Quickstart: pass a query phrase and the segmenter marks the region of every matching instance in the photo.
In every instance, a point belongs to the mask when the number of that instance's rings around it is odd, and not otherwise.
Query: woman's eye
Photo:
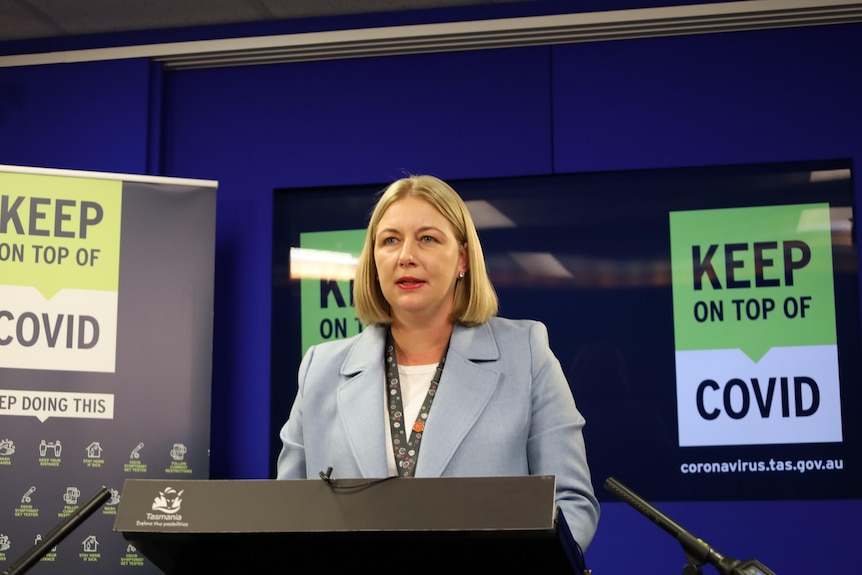
[[[422,237],[422,241],[425,243],[431,243],[436,241],[436,237],[435,239],[434,237],[429,235],[426,235]]]

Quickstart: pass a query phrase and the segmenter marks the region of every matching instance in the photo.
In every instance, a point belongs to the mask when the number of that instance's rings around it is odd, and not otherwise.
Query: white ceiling
[[[513,3],[517,0],[0,0],[0,42],[122,32],[285,20],[321,17],[488,4]]]

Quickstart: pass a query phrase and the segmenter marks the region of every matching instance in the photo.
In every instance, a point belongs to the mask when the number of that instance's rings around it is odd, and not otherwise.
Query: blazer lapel
[[[501,357],[489,325],[484,324],[473,328],[455,327],[450,343],[450,347],[437,394],[428,417],[427,430],[422,439],[416,472],[416,476],[437,477],[442,475],[452,457],[479,417],[492,396],[498,384],[499,374],[486,366],[476,365],[476,361],[487,362],[497,360]]]
[[[359,470],[361,477],[386,477],[388,474],[383,397],[384,391],[383,351],[385,342],[385,329],[378,327],[368,327],[357,340],[340,369],[340,376],[345,380],[337,392],[338,411]]]

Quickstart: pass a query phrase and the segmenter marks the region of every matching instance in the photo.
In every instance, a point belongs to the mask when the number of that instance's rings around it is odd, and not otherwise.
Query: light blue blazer
[[[584,551],[594,536],[599,516],[599,504],[593,492],[582,433],[585,421],[577,408],[559,362],[550,349],[546,326],[536,321],[495,318],[477,327],[455,326],[439,387],[424,432],[415,473],[416,477],[556,475],[556,502],[564,514],[574,537]],[[277,479],[316,478],[332,466],[332,478],[381,478],[389,475],[387,463],[391,446],[386,444],[383,358],[386,328],[374,326],[353,337],[310,347],[299,367],[298,394],[280,435],[283,445],[277,464]]]

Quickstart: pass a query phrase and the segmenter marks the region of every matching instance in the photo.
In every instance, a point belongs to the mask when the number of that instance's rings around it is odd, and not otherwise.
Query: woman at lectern
[[[489,278],[475,225],[463,200],[446,182],[431,176],[410,176],[394,182],[381,193],[371,217],[356,274],[354,293],[357,316],[366,328],[356,336],[312,346],[306,353],[299,368],[298,394],[280,434],[283,445],[277,464],[277,479],[316,478],[323,472],[343,478],[552,475],[556,476],[556,503],[563,513],[575,539],[585,550],[595,534],[600,508],[593,491],[582,432],[585,421],[576,406],[559,361],[550,349],[547,329],[540,321],[497,318],[498,299]]]

